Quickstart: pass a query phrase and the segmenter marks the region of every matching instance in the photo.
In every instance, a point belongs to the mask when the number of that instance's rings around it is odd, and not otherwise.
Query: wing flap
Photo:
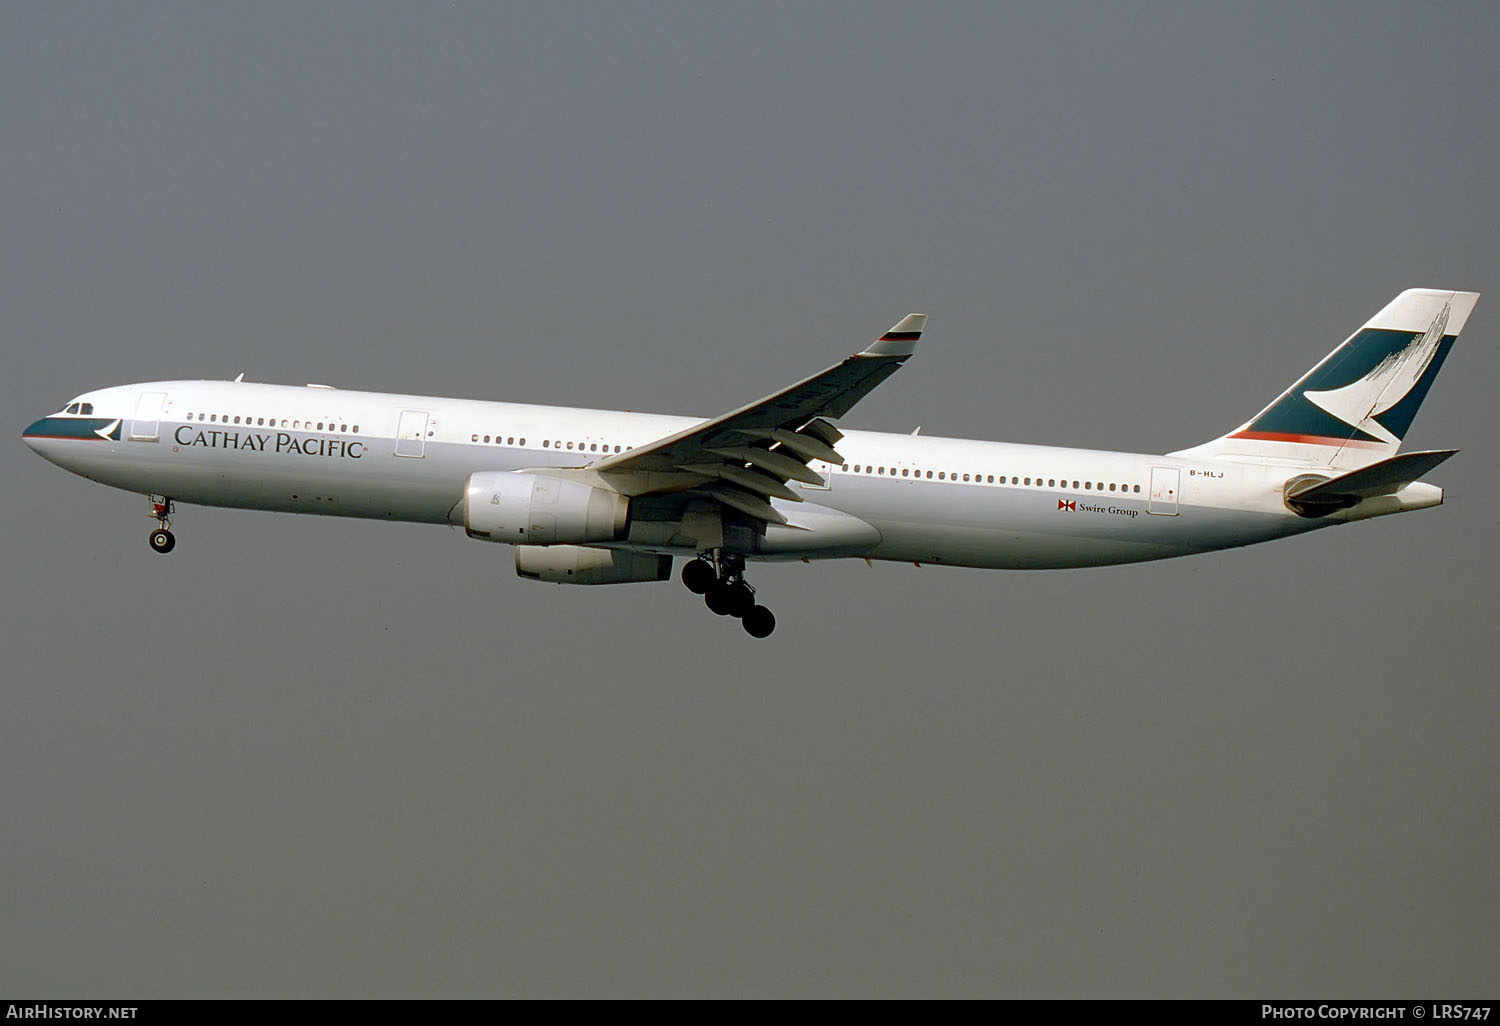
[[[814,437],[829,447],[835,446],[844,436],[833,424],[820,417],[809,422],[800,429],[801,433]]]
[[[787,518],[775,509],[765,500],[735,488],[720,486],[712,486],[704,489],[705,494],[728,506],[757,520],[768,523],[787,525]]]
[[[708,451],[720,456],[752,465],[778,477],[781,481],[794,480],[820,487],[825,483],[823,477],[799,460],[777,451],[748,446],[717,448]]]
[[[833,464],[841,464],[845,461],[838,452],[811,434],[778,428],[770,431],[768,436],[781,446],[806,461],[819,460]]]
[[[724,480],[763,496],[773,496],[796,502],[804,501],[801,496],[781,482],[755,470],[731,463],[686,465],[680,469],[705,476]]]

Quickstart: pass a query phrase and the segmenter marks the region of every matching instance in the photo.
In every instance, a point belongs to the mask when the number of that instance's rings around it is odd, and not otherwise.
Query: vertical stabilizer
[[[1341,345],[1247,423],[1218,439],[1172,455],[1296,463],[1338,469],[1356,469],[1394,456],[1444,360],[1480,297],[1473,292],[1413,289],[1400,294]]]

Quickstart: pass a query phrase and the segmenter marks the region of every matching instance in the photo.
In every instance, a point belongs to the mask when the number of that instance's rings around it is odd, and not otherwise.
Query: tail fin
[[[1354,334],[1251,420],[1222,438],[1170,455],[1297,463],[1339,469],[1356,469],[1394,456],[1444,360],[1480,297],[1473,292],[1414,289],[1401,293]]]

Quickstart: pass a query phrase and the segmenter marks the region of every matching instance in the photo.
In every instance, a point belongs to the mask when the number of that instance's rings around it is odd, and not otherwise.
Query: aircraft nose
[[[22,436],[23,442],[34,451],[39,451],[40,440],[44,437],[46,425],[49,418],[43,418],[34,422],[25,429]]]

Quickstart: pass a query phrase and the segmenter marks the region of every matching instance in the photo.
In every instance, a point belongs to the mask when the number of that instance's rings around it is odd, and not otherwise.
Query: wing
[[[925,314],[909,314],[869,347],[820,373],[744,407],[624,453],[594,463],[588,467],[621,493],[632,496],[692,490],[762,522],[783,523],[787,520],[768,503],[771,497],[802,501],[787,483],[794,480],[821,486],[824,479],[807,465],[816,459],[836,465],[845,462],[834,447],[843,434],[828,421],[839,418],[902,365],[913,353],[926,321]]]

